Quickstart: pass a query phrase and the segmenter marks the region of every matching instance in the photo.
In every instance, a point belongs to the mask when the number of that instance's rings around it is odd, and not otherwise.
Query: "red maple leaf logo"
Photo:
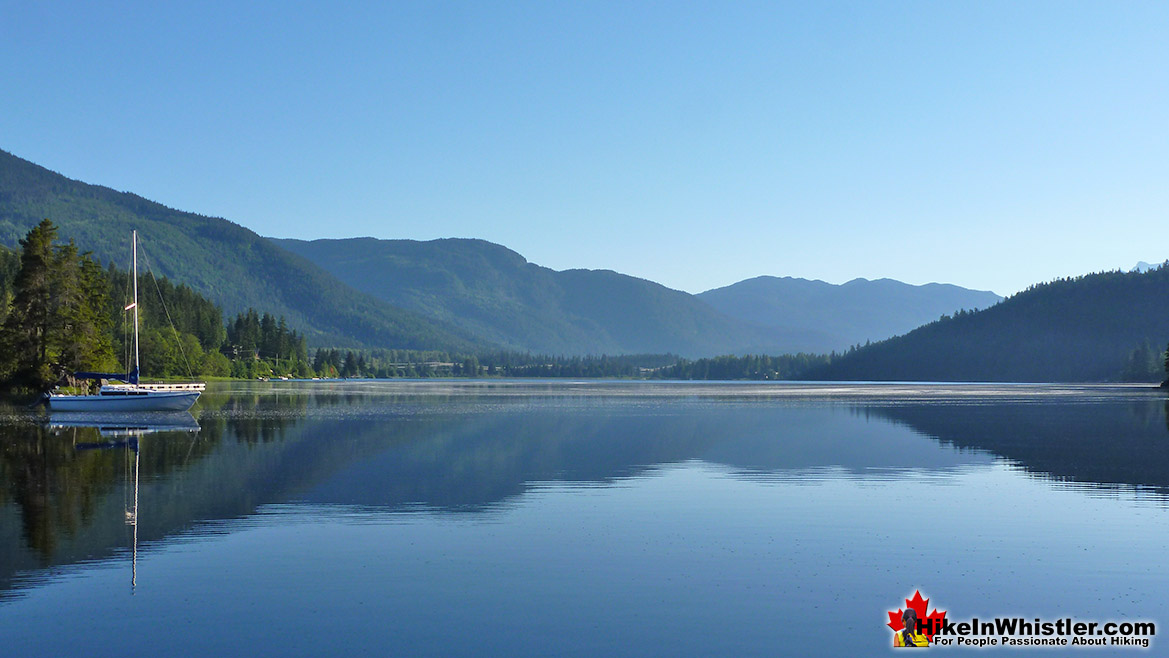
[[[932,642],[936,630],[940,629],[946,615],[946,611],[939,611],[935,608],[933,612],[926,615],[929,599],[923,599],[918,589],[912,599],[905,599],[906,606],[916,612],[918,620],[922,623],[921,627],[922,633]],[[893,631],[898,632],[904,629],[904,623],[902,617],[905,608],[900,608],[895,612],[891,611],[887,613],[889,617],[888,625]]]

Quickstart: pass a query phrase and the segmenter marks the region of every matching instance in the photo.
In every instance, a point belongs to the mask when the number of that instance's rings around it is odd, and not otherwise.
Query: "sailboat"
[[[139,382],[139,321],[137,279],[137,232],[132,231],[133,301],[125,310],[133,310],[134,323],[132,368],[125,374],[82,372],[74,373],[74,378],[123,381],[122,384],[103,384],[96,395],[81,395],[51,394],[47,400],[49,408],[55,411],[105,412],[110,411],[186,411],[192,407],[205,387],[204,383],[146,384]]]

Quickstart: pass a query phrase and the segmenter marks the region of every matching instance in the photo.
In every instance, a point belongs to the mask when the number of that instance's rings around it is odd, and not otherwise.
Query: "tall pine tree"
[[[3,350],[0,374],[9,387],[46,390],[67,373],[83,369],[106,368],[114,364],[108,320],[106,282],[100,268],[88,254],[80,255],[73,243],[55,247],[56,227],[46,218],[21,241],[20,268],[13,283],[12,305],[0,331],[0,346]]]
[[[0,343],[3,347],[5,378],[12,386],[42,390],[55,381],[49,359],[50,325],[52,318],[52,269],[54,261],[53,245],[57,232],[51,221],[45,219],[21,240],[21,266],[13,285],[13,299],[11,308],[0,333]]]

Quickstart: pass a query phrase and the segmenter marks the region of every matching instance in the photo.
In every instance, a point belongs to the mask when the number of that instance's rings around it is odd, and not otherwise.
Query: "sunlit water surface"
[[[189,418],[65,419],[23,410],[0,410],[0,633],[7,655],[421,655],[562,656],[866,655],[892,650],[888,616],[918,589],[953,618],[1011,616],[1169,621],[1169,510],[1169,440],[1165,395],[1137,387],[904,385],[690,384],[447,381],[215,385]],[[134,422],[154,432],[115,430]]]

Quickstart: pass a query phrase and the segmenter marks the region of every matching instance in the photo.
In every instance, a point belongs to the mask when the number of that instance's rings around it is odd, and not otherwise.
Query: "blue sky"
[[[0,50],[5,70],[0,101],[0,148],[77,179],[137,193],[176,208],[227,218],[266,235],[281,237],[482,238],[509,246],[536,263],[555,268],[609,268],[694,293],[762,274],[844,281],[857,277],[946,282],[1008,294],[1035,282],[1169,258],[1164,219],[1169,198],[1169,3],[987,2],[730,3],[446,2],[304,3],[69,3],[0,1]]]

